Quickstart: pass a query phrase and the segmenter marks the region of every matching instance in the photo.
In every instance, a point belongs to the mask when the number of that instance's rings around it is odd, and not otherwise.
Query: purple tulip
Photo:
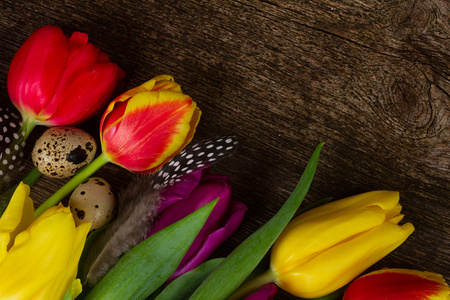
[[[272,284],[267,284],[254,292],[245,298],[245,300],[272,300],[274,297],[277,291],[277,289],[276,285]]]
[[[217,248],[222,243],[235,231],[240,224],[248,207],[243,204],[235,201],[231,201],[231,185],[228,177],[209,173],[209,168],[205,168],[182,177],[182,180],[167,188],[163,191],[162,195],[164,199],[160,208],[159,217],[157,223],[149,233],[147,237],[181,219],[210,202],[218,198],[218,201],[210,216],[201,230],[170,280],[174,280],[181,275],[195,268],[207,259]]]

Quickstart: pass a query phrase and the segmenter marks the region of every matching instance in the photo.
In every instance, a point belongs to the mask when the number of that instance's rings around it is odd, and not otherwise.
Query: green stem
[[[237,300],[243,298],[247,295],[261,287],[274,281],[274,273],[269,268],[269,270],[254,278],[248,281],[243,283],[237,290],[233,292],[230,297],[227,298],[227,300]]]
[[[24,140],[26,140],[27,139],[29,135],[33,130],[36,126],[37,124],[36,120],[29,121],[28,119],[24,119],[22,123],[22,125],[19,132],[22,132],[23,129],[25,131]]]
[[[37,168],[33,168],[23,179],[22,182],[30,186],[31,186],[40,178],[42,174],[40,172]]]
[[[62,187],[49,198],[39,207],[35,210],[35,219],[40,215],[47,209],[58,204],[61,201],[81,183],[104,165],[109,162],[108,158],[102,152],[97,158],[84,168],[76,175]]]
[[[11,187],[0,195],[0,216],[3,215],[3,214],[7,207],[18,185],[18,183]],[[30,186],[31,186],[40,178],[41,174],[36,168],[34,168],[24,177],[22,181],[26,184]]]

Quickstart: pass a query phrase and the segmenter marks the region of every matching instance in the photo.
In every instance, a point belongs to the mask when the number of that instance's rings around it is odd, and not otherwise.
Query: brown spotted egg
[[[115,216],[115,207],[116,203],[115,196],[109,184],[104,179],[97,177],[92,177],[78,186],[73,192],[69,200],[69,204],[77,226],[83,223],[92,222],[91,230],[99,228],[107,224],[113,220]]]
[[[44,175],[55,178],[65,178],[73,176],[80,169],[92,161],[95,155],[97,148],[95,140],[92,136],[83,130],[73,127],[64,126],[60,127],[53,127],[45,131],[41,137],[37,141],[32,152],[32,158],[34,166]]]

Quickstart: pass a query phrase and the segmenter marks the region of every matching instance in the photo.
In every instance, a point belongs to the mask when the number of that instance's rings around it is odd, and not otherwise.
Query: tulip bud
[[[141,173],[150,173],[157,170],[182,150],[192,139],[201,114],[199,109],[189,96],[182,93],[179,85],[175,83],[172,77],[167,75],[160,75],[143,84],[124,93],[111,102],[103,116],[100,127],[100,135],[103,152],[110,161],[134,172]]]
[[[209,174],[209,169],[202,169],[181,177],[182,180],[166,188],[162,193],[163,201],[161,207],[160,215],[156,224],[147,236],[149,236],[170,225],[183,218],[204,205],[217,199],[217,203],[208,219],[194,241],[177,269],[170,279],[172,280],[189,271],[197,267],[209,257],[215,250],[222,243],[235,231],[241,222],[247,209],[246,205],[231,200],[231,186],[228,177],[221,175],[213,174]]]
[[[403,243],[414,230],[413,224],[408,223],[401,226],[396,225],[402,218],[398,192],[384,191],[373,191],[329,203],[306,212],[291,221],[274,244],[271,259],[271,268],[275,277],[275,284],[292,294],[299,297],[310,298],[320,297],[329,294],[345,285],[369,267]]]
[[[421,271],[405,269],[385,269],[372,272],[358,278],[349,285],[344,294],[344,300],[372,300],[370,299],[399,300],[420,299],[427,300],[444,300],[449,299],[450,289],[446,283],[442,275],[425,271]]]
[[[93,116],[106,104],[116,87],[117,82],[124,77],[124,73],[117,65],[110,62],[108,56],[88,41],[88,37],[86,33],[75,32],[69,39],[57,26],[44,26],[35,31],[25,42],[17,52],[12,60],[8,74],[7,85],[10,98],[22,115],[28,135],[33,127],[38,124],[49,126],[55,126],[77,124]]]

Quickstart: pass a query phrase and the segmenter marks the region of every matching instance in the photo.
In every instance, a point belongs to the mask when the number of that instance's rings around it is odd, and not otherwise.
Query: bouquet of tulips
[[[27,137],[36,125],[51,127],[37,142],[32,154],[35,169],[8,190],[4,188],[0,210],[0,299],[273,299],[278,287],[297,297],[331,299],[448,299],[450,290],[440,274],[400,269],[384,269],[358,277],[368,268],[402,244],[415,229],[411,223],[399,225],[403,217],[398,191],[373,191],[335,201],[324,199],[298,211],[313,179],[323,144],[319,144],[313,153],[295,189],[278,212],[225,258],[209,259],[214,250],[238,228],[247,209],[244,204],[232,200],[230,180],[225,176],[211,173],[212,164],[232,153],[237,143],[234,137],[220,137],[190,145],[202,112],[170,75],[160,75],[110,100],[120,87],[125,74],[107,55],[89,42],[87,34],[76,32],[69,38],[57,26],[45,26],[35,31],[14,56],[8,75],[8,91],[13,104],[21,114],[21,119],[7,113],[1,121],[12,135],[0,151],[3,162],[0,173],[3,182],[14,179]],[[90,176],[107,163],[112,163],[137,174],[135,179],[115,197],[105,179]],[[42,174],[70,180],[35,210],[29,189]],[[95,140],[76,126],[103,110],[99,131],[101,148],[97,156]],[[71,194],[68,207],[60,203]]]

